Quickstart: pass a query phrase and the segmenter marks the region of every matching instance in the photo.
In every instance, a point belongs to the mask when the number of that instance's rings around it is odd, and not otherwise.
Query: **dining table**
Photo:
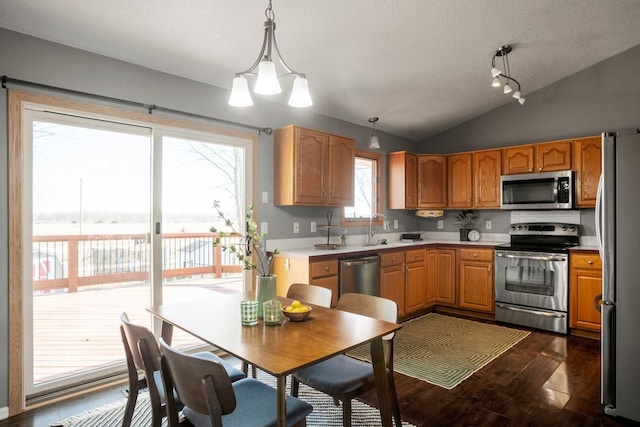
[[[280,325],[267,325],[261,320],[254,326],[241,325],[240,301],[254,299],[253,293],[241,292],[224,294],[211,291],[211,295],[201,296],[196,300],[159,304],[146,309],[162,321],[161,336],[170,344],[174,326],[223,351],[262,370],[276,378],[277,400],[277,426],[286,427],[286,377],[299,370],[348,351],[362,345],[369,344],[382,425],[392,426],[392,408],[383,349],[382,337],[400,329],[401,325],[345,311],[308,304],[312,309],[310,314],[304,321],[294,322],[284,318]],[[291,302],[287,298],[278,297],[284,306]]]

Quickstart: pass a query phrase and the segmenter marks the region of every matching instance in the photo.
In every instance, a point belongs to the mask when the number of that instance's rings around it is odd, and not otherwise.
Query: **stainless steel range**
[[[510,225],[510,243],[496,247],[495,270],[495,320],[561,333],[568,334],[568,308],[569,248],[579,244],[579,225],[560,223],[519,223]]]

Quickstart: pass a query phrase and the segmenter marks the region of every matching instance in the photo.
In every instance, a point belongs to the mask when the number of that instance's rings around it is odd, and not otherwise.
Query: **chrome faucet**
[[[375,230],[373,224],[374,218],[378,217],[382,217],[383,223],[383,231],[390,231],[390,227],[387,219],[385,215],[380,213],[375,213],[370,216],[369,225],[368,239],[366,245],[367,246],[374,246],[373,238],[375,235]]]

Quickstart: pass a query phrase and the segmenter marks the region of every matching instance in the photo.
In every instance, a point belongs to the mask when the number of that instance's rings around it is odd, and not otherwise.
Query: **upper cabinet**
[[[491,150],[489,151],[473,152],[474,190],[474,207],[481,208],[500,208],[500,187],[501,165],[501,150]]]
[[[397,152],[389,153],[387,157],[387,205],[388,209],[417,209],[417,155],[404,151]]]
[[[434,155],[417,155],[417,206],[419,209],[428,208],[444,208],[447,204],[447,160],[446,156]]]
[[[472,163],[472,157],[471,153],[455,154],[447,156],[448,184],[448,202],[447,206],[451,208],[469,208],[473,207],[473,186]]]
[[[559,171],[560,170],[570,170],[572,167],[571,155],[572,151],[571,141],[561,141],[528,145],[509,147],[502,150],[502,171],[503,175],[526,173]]]
[[[276,205],[335,206],[346,206],[354,204],[354,180],[355,140],[305,128],[290,125],[274,131],[274,201]]]
[[[601,156],[601,136],[592,137],[573,140],[573,168],[575,172],[576,188],[575,203],[576,207],[595,207],[598,184],[602,169]]]

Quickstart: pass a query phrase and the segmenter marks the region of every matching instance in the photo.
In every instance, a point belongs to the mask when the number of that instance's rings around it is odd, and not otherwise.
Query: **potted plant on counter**
[[[476,221],[477,217],[476,213],[472,210],[464,210],[456,215],[456,222],[460,227],[460,241],[468,241],[468,235],[469,231],[473,229]]]
[[[255,270],[259,273],[256,278],[256,298],[258,302],[258,308],[259,316],[262,316],[263,301],[276,299],[276,276],[271,273],[274,258],[280,253],[277,249],[271,252],[267,251],[266,243],[267,233],[260,233],[257,224],[254,220],[254,206],[250,205],[245,216],[246,228],[244,235],[236,230],[233,223],[223,212],[218,201],[214,201],[214,207],[229,231],[220,231],[213,227],[209,228],[211,232],[218,233],[213,242],[214,247],[219,246],[225,251],[231,252],[242,264],[244,270]],[[242,240],[238,243],[223,244],[222,239],[235,235],[242,236]]]

